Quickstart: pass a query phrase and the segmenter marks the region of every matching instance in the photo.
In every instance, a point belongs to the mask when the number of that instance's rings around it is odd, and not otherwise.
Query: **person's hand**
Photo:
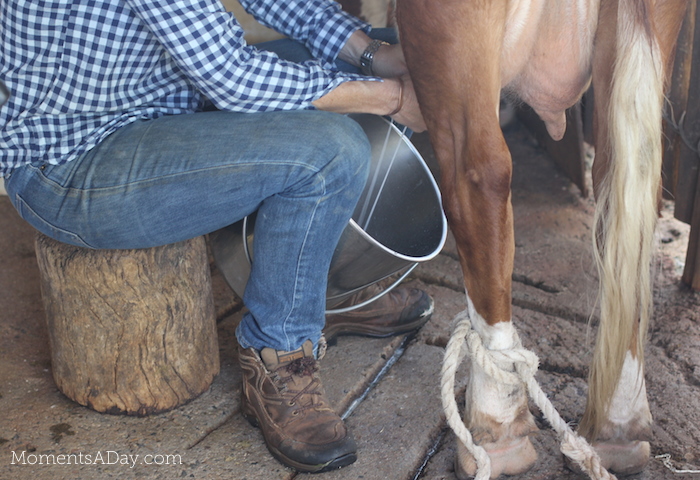
[[[395,111],[390,114],[391,118],[397,122],[408,127],[415,132],[421,132],[427,129],[426,125],[419,107],[412,81],[408,75],[404,75],[396,79],[399,86],[399,93],[400,97],[396,106]]]
[[[395,45],[381,45],[375,54],[372,68],[374,75],[386,78],[392,78],[399,77],[409,74],[401,46],[397,44]]]
[[[408,75],[395,78],[389,78],[382,81],[374,81],[354,80],[343,83],[312,103],[317,109],[341,113],[367,113],[390,117],[416,132],[422,132],[427,128],[419,107],[412,81]]]

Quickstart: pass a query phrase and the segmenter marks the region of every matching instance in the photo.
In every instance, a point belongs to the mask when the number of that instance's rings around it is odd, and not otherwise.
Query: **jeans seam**
[[[313,221],[316,215],[321,199],[319,198],[315,204],[305,231],[304,240],[300,252],[299,258],[296,265],[295,271],[294,292],[292,296],[292,304],[288,313],[283,323],[283,330],[289,350],[291,350],[292,346],[290,340],[287,327],[288,327],[289,317],[296,306],[298,298],[298,290],[302,260]],[[322,184],[322,194],[318,197],[322,197],[326,195],[326,185],[325,178],[320,177]],[[315,345],[316,339],[311,339]]]
[[[119,189],[127,187],[139,186],[164,179],[175,178],[179,176],[194,174],[225,169],[232,167],[236,168],[253,165],[259,165],[255,162],[240,163],[214,166],[205,168],[201,168],[178,172],[165,175],[158,175],[136,181],[129,182],[108,186],[80,188],[78,187],[68,187],[64,186],[52,179],[43,175],[41,176],[53,186],[56,186],[66,191],[95,192],[105,192],[114,189]],[[271,165],[280,166],[301,167],[318,174],[318,170],[302,162],[292,162],[285,160],[281,161],[267,162]]]
[[[37,219],[50,228],[67,236],[69,236],[79,241],[84,247],[89,248],[94,248],[82,239],[79,235],[75,233],[61,228],[54,225],[50,222],[45,219],[40,215],[22,198],[20,194],[15,194],[17,205],[24,209],[30,213]]]

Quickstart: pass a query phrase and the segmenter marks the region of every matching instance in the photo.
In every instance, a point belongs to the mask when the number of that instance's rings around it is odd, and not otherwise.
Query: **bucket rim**
[[[442,222],[443,227],[440,241],[438,246],[429,254],[422,256],[412,256],[400,253],[386,246],[370,235],[364,230],[351,218],[348,224],[352,227],[354,231],[371,244],[371,246],[380,248],[383,251],[398,259],[411,263],[419,263],[431,260],[437,256],[442,250],[446,242],[447,232],[446,222]]]
[[[349,222],[353,229],[359,232],[361,236],[386,252],[402,260],[410,262],[423,262],[428,261],[434,258],[441,252],[445,245],[448,233],[448,223],[443,209],[441,192],[432,172],[422,156],[404,132],[400,130],[395,122],[383,116],[379,116],[368,114],[349,114],[350,117],[356,119],[365,116],[371,117],[382,120],[399,136],[404,145],[409,149],[424,171],[434,191],[439,208],[442,228],[441,237],[435,250],[429,254],[420,257],[405,255],[387,247],[366,232],[352,217]]]

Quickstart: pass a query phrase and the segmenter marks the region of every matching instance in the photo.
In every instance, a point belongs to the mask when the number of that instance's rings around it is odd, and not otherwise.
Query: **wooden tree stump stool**
[[[93,250],[60,243],[40,233],[36,239],[36,251],[41,277],[41,287],[49,334],[53,375],[58,388],[70,399],[99,412],[144,415],[166,411],[188,402],[208,389],[219,370],[219,354],[210,273],[204,237],[161,247],[136,250]]]

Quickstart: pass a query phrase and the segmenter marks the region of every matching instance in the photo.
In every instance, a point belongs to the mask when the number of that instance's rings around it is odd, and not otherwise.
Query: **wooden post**
[[[685,73],[689,76],[684,119],[682,128],[685,139],[680,145],[680,150],[678,164],[678,180],[676,186],[676,201],[674,213],[675,217],[691,225],[691,229],[682,281],[696,290],[700,290],[700,169],[697,162],[700,157],[698,149],[700,137],[700,48],[695,48],[700,42],[700,29],[696,27],[700,11],[697,7],[697,2],[692,2],[686,19],[688,23],[692,21],[692,29],[688,27],[685,34],[693,36],[692,49],[686,54],[691,57],[690,71]]]
[[[683,138],[678,130],[684,117],[687,105],[693,62],[693,46],[695,35],[695,23],[696,1],[691,1],[678,37],[672,72],[668,88],[663,133],[663,167],[662,171],[663,193],[666,198],[675,199],[675,217],[689,224],[692,211],[692,200],[689,193],[689,188],[694,189],[694,183],[689,185],[688,169],[690,167],[687,156],[683,157],[683,164],[681,169],[681,154],[687,155],[687,152],[681,152],[683,146]],[[692,181],[697,180],[693,176]]]
[[[218,344],[209,266],[204,237],[161,247],[136,250],[95,250],[66,245],[39,233],[36,240],[36,251],[41,277],[42,296],[47,318],[54,381],[68,398],[97,411],[141,416],[166,411],[188,402],[208,389],[219,370]]]

